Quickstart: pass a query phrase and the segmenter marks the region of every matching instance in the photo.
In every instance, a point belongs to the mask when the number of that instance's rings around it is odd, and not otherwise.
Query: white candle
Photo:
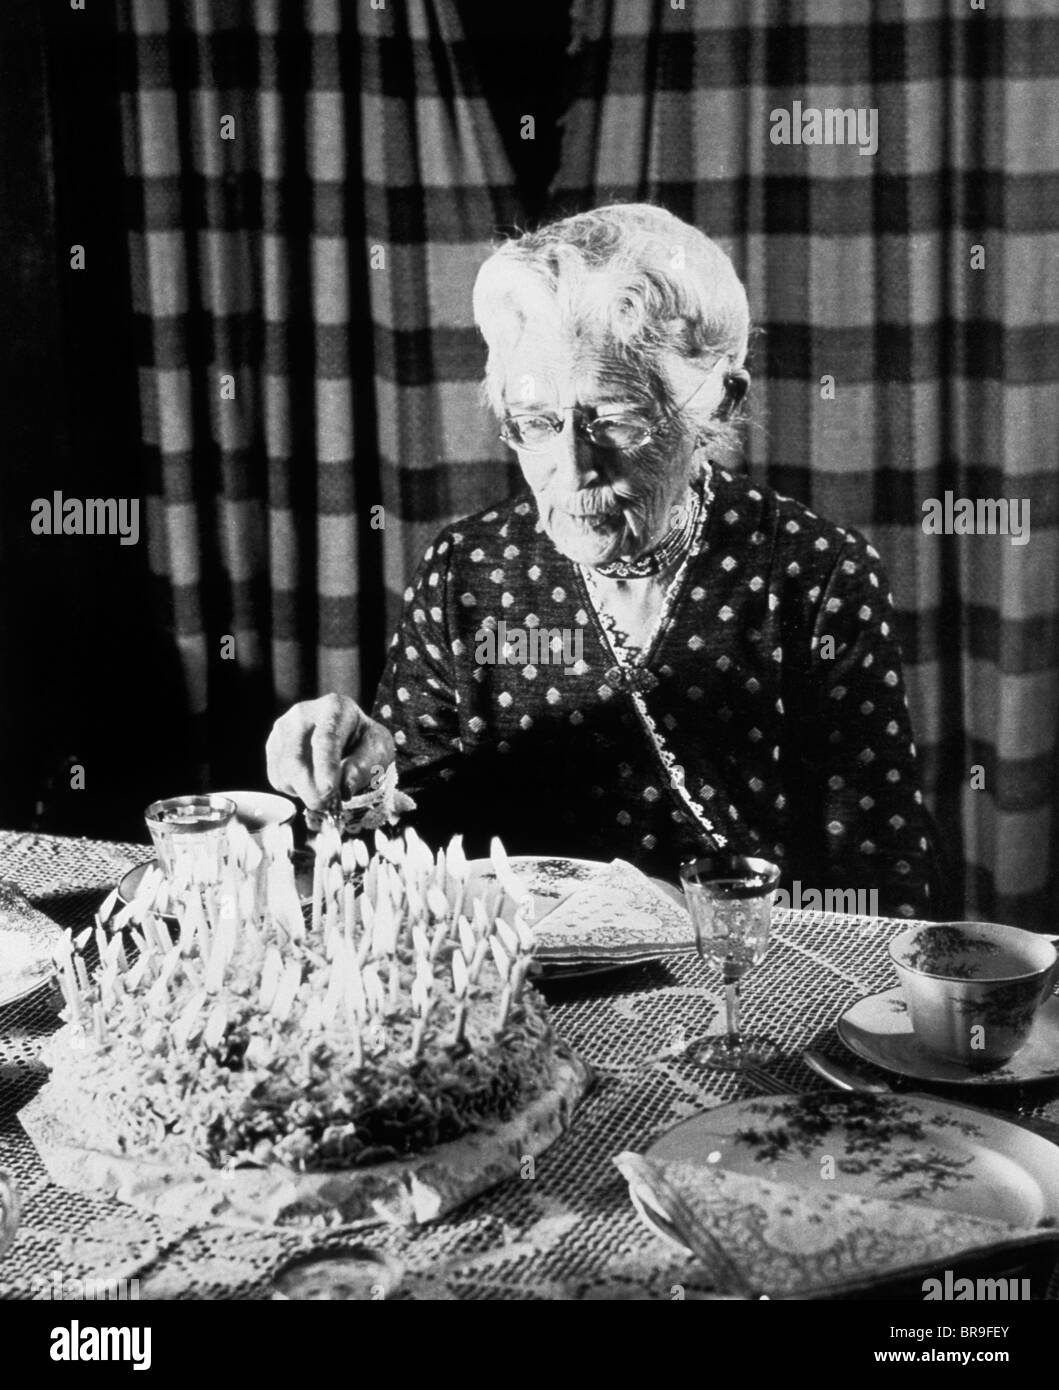
[[[516,1002],[520,999],[522,990],[532,961],[526,957],[521,957],[515,963],[512,973],[511,980],[513,998]]]
[[[343,909],[343,921],[345,937],[352,944],[354,938],[356,921],[356,896],[353,882],[346,881],[342,889]]]
[[[496,1026],[498,1031],[502,1031],[508,1021],[512,1000],[512,989],[510,984],[506,984],[502,992],[500,1002]]]
[[[314,868],[312,892],[312,904],[311,929],[314,937],[318,937],[322,928],[324,901],[326,866],[318,844]]]
[[[489,952],[488,938],[482,937],[477,943],[472,960],[469,965],[469,976],[472,983],[476,982],[483,963]]]
[[[497,971],[502,981],[507,982],[509,978],[511,967],[511,961],[499,939],[495,936],[490,939],[489,944]]]

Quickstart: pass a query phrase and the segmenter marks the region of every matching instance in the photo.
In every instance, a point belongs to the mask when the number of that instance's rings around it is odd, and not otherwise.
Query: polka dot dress
[[[714,495],[700,551],[687,567],[673,608],[643,658],[641,697],[670,756],[668,767],[635,710],[626,672],[616,663],[578,568],[558,552],[540,527],[533,498],[528,493],[447,528],[430,548],[408,590],[373,713],[393,731],[403,787],[420,803],[415,823],[431,839],[463,832],[473,853],[497,833],[512,852],[627,859],[671,879],[682,858],[702,847],[704,831],[673,784],[672,761],[682,768],[687,792],[735,851],[763,855],[782,865],[784,886],[821,890],[876,890],[881,914],[928,917],[935,853],[919,787],[890,594],[877,552],[856,532],[830,524],[791,499],[715,468]]]

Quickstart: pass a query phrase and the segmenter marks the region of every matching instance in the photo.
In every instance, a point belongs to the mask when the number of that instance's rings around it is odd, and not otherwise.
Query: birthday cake
[[[160,885],[150,879],[132,904],[66,945],[59,959],[65,1021],[42,1052],[51,1079],[21,1116],[53,1177],[71,1187],[108,1192],[152,1208],[210,1219],[269,1222],[427,1220],[512,1172],[560,1134],[589,1081],[588,1069],[556,1038],[541,999],[527,980],[534,941],[522,891],[498,843],[493,850],[502,884],[484,897],[469,891],[467,865],[457,841],[436,856],[410,831],[398,839],[376,834],[376,853],[326,827],[318,838],[312,915],[305,921],[291,871],[289,829],[270,827],[262,849],[235,829],[226,879],[205,892],[185,893],[175,940],[151,907]],[[100,962],[91,976],[83,955],[92,942]]]

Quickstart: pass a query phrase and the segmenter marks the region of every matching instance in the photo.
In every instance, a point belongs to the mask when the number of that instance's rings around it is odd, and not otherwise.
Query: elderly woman
[[[931,827],[919,787],[890,597],[877,552],[855,531],[826,522],[802,505],[717,464],[749,380],[743,366],[750,327],[746,295],[725,253],[701,233],[655,206],[622,205],[568,218],[504,244],[483,264],[474,289],[474,315],[488,346],[486,394],[523,472],[526,490],[440,532],[411,583],[370,720],[347,694],[298,704],[277,722],[267,748],[272,783],[317,808],[339,783],[355,789],[396,752],[402,787],[417,800],[416,826],[430,839],[463,832],[472,851],[499,834],[510,851],[626,860],[671,879],[681,859],[706,844],[775,859],[789,888],[877,891],[882,913],[927,916],[934,873]]]

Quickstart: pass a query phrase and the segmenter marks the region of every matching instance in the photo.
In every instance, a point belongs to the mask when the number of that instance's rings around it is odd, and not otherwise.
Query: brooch
[[[626,690],[639,694],[643,694],[657,687],[660,681],[648,668],[639,666],[623,668],[614,665],[605,674],[605,681],[615,690]]]

